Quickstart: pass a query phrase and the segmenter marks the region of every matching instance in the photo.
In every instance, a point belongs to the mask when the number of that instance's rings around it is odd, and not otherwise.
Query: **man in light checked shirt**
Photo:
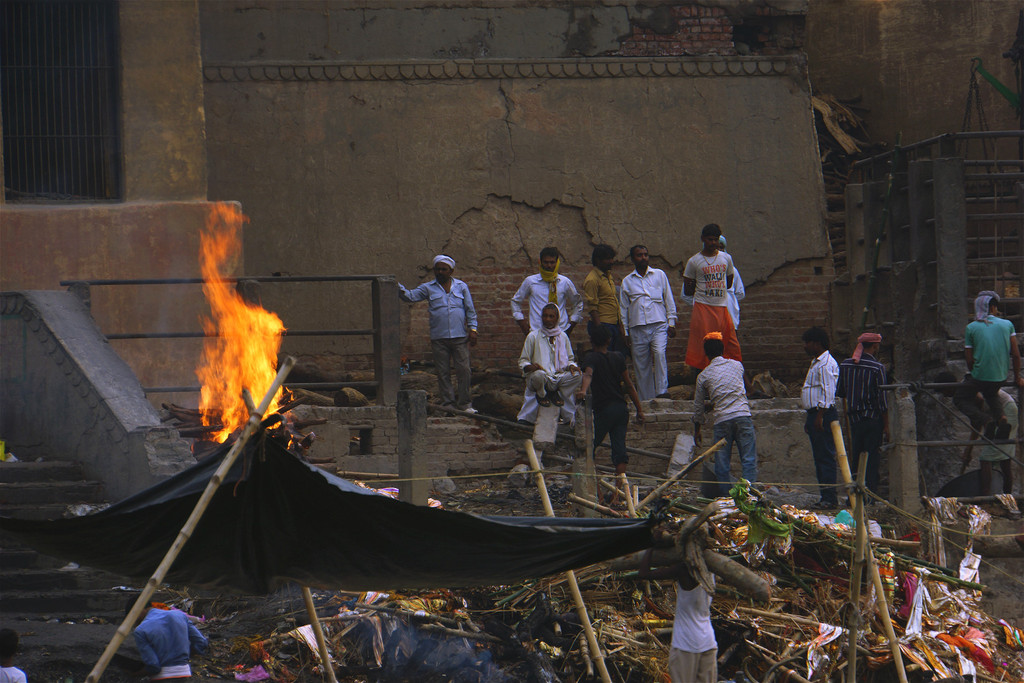
[[[838,364],[829,352],[829,342],[827,333],[822,328],[812,327],[802,334],[805,352],[813,359],[801,391],[801,407],[806,410],[805,431],[809,437],[821,499],[811,507],[817,509],[835,509],[838,503],[835,485],[837,473],[836,450],[831,431],[831,422],[839,420],[835,404],[835,395],[839,372]]]

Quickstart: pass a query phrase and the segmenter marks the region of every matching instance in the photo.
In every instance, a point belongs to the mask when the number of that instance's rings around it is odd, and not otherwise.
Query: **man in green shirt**
[[[975,301],[975,320],[968,324],[965,333],[965,360],[970,373],[970,380],[965,376],[965,383],[970,385],[970,391],[962,392],[960,400],[954,399],[954,403],[970,420],[976,430],[983,430],[988,438],[1007,439],[1010,429],[998,397],[999,388],[1007,381],[1012,358],[1013,375],[1011,380],[1019,387],[1024,387],[1024,379],[1020,375],[1021,357],[1014,327],[1011,322],[998,316],[999,295],[993,291],[981,291]],[[988,408],[987,412],[972,401],[974,392],[981,393]]]

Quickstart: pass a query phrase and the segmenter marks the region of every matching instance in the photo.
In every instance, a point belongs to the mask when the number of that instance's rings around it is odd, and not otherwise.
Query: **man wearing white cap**
[[[455,407],[468,412],[477,412],[471,407],[470,386],[471,373],[468,346],[475,346],[477,339],[477,316],[468,286],[462,281],[451,277],[456,264],[451,257],[442,254],[435,256],[433,263],[434,281],[422,284],[410,291],[399,283],[399,295],[402,300],[411,303],[428,299],[431,346],[442,404]],[[451,381],[451,367],[454,363],[457,382],[457,396]]]

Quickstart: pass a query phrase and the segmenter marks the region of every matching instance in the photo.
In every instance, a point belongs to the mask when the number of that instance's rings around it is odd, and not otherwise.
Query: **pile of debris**
[[[884,151],[884,146],[865,141],[868,137],[862,116],[866,111],[855,102],[841,101],[829,94],[819,94],[811,97],[815,120],[826,200],[828,232],[836,273],[847,271],[846,254],[846,222],[845,189],[850,177],[853,164],[859,160]]]
[[[1024,633],[981,610],[976,561],[953,570],[926,560],[916,533],[905,534],[867,520],[865,542],[875,560],[881,583],[851,583],[857,524],[846,510],[833,517],[767,501],[755,488],[735,487],[733,497],[708,502],[684,486],[677,486],[675,498],[652,505],[667,545],[650,553],[650,565],[686,564],[703,585],[714,591],[712,615],[719,646],[719,675],[722,680],[845,680],[851,647],[847,627],[856,624],[854,644],[858,681],[901,680],[894,654],[898,653],[905,681],[973,674],[978,681],[1024,681]],[[562,575],[494,588],[424,593],[316,593],[317,607],[338,681],[395,680],[436,681],[596,681],[601,674],[576,608],[570,578]],[[636,576],[642,553],[574,573],[610,681],[665,681],[675,597],[673,582],[642,581]],[[281,620],[264,632],[215,641],[212,653],[193,662],[204,675],[250,680],[321,680],[322,672],[313,631],[296,608],[295,617]],[[963,510],[974,533],[983,533],[987,515],[972,505]],[[900,647],[891,648],[887,622],[891,622]],[[214,630],[231,619],[210,621]]]

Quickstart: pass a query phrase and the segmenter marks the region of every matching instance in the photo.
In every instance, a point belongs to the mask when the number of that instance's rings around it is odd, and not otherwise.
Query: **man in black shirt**
[[[582,364],[583,374],[582,383],[577,393],[578,400],[583,400],[589,388],[592,392],[592,408],[594,416],[594,450],[603,442],[606,435],[610,435],[612,461],[616,468],[616,475],[625,473],[628,458],[625,441],[629,418],[629,412],[623,391],[623,384],[637,411],[637,421],[642,424],[645,418],[638,394],[628,372],[624,356],[620,353],[608,350],[612,335],[602,326],[596,326],[590,333],[590,339],[594,349],[584,357]]]

